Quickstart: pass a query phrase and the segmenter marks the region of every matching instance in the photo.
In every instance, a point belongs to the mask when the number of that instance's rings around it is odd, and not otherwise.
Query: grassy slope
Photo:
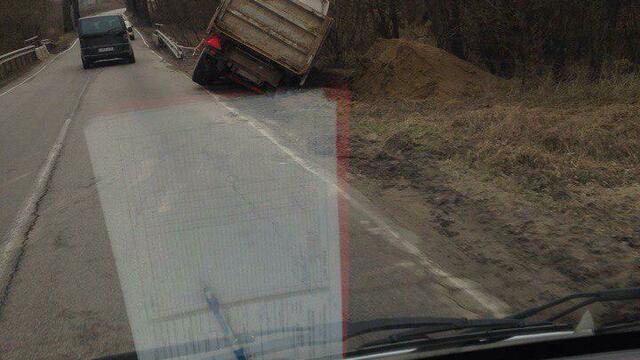
[[[391,210],[405,225],[425,235],[435,225],[438,235],[429,237],[429,243],[453,247],[461,252],[453,269],[500,293],[506,288],[524,299],[507,299],[513,304],[533,302],[572,291],[610,287],[640,285],[640,278],[637,274],[640,241],[640,73],[619,73],[609,75],[599,83],[590,83],[579,77],[556,86],[543,81],[524,90],[519,82],[500,81],[489,92],[451,102],[429,99],[404,99],[355,95],[352,114],[353,164],[363,184],[386,204],[397,202],[404,205]]]

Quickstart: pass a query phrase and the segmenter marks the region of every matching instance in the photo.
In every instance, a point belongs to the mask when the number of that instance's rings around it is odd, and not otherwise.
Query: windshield
[[[103,16],[99,17],[80,19],[79,24],[79,36],[88,36],[92,35],[103,34],[120,30],[124,30],[123,22],[120,16]]]
[[[556,338],[597,337],[639,330],[640,307],[640,7],[629,1],[277,0],[115,0],[85,1],[11,0],[3,8],[0,36],[0,358],[14,359],[272,359],[410,358],[513,345]]]

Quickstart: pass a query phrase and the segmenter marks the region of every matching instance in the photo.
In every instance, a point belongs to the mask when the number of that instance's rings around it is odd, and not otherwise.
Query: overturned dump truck
[[[333,21],[328,15],[329,0],[223,0],[213,16],[207,30],[207,36],[196,49],[201,51],[191,79],[198,84],[205,85],[217,79],[224,77],[256,91],[278,87],[284,79],[296,79],[303,85],[315,59],[329,31]]]

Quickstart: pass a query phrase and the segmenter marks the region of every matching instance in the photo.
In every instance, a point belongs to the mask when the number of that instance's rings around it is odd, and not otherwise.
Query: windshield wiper
[[[604,290],[598,292],[578,293],[561,298],[543,305],[534,307],[524,311],[502,319],[489,319],[469,320],[458,323],[435,325],[429,325],[392,335],[381,340],[365,343],[361,348],[367,348],[415,340],[430,341],[429,335],[454,331],[467,330],[462,336],[447,338],[447,342],[457,338],[466,341],[475,337],[487,341],[487,335],[499,340],[502,338],[530,332],[553,331],[562,331],[572,329],[568,324],[557,324],[556,321],[578,310],[594,303],[640,299],[640,288]],[[526,321],[534,316],[572,301],[583,299],[578,303],[554,314],[542,321],[532,322]],[[640,321],[640,316],[635,318],[604,325],[596,330],[603,331],[607,329],[619,328],[633,322],[634,324]]]
[[[403,335],[410,336],[414,333],[424,334],[430,332],[438,332],[450,330],[456,330],[472,328],[493,328],[516,327],[524,325],[524,321],[517,319],[478,319],[456,318],[434,318],[427,317],[423,318],[376,319],[376,320],[347,323],[347,339],[357,337],[369,333],[394,330],[407,329],[413,329],[397,335],[391,335],[388,339],[393,340],[399,335]]]
[[[479,335],[485,336],[490,334],[497,335],[501,338],[527,333],[553,331],[562,331],[569,330],[571,326],[564,324],[555,324],[547,322],[543,322],[529,323],[522,320],[504,318],[506,319],[481,319],[473,320],[469,319],[463,322],[438,325],[430,325],[418,327],[407,331],[391,335],[383,339],[365,343],[358,348],[362,349],[408,342],[413,340],[428,341],[433,344],[438,343],[440,339],[431,338],[430,335],[456,331],[462,331],[464,336],[454,336],[445,338],[446,342],[450,342],[455,339],[468,341],[467,340],[474,339]]]
[[[249,348],[256,345],[265,353],[270,353],[290,349],[301,345],[299,333],[313,330],[327,334],[340,333],[339,329],[346,324],[346,334],[339,338],[327,337],[324,342],[303,344],[309,346],[343,342],[344,340],[378,332],[411,329],[379,340],[362,345],[354,354],[370,351],[378,347],[405,346],[419,341],[420,347],[443,347],[463,344],[486,343],[507,339],[516,335],[562,331],[574,331],[573,327],[567,324],[555,323],[556,320],[592,303],[640,299],[640,287],[630,289],[608,290],[599,292],[574,294],[505,318],[491,319],[482,319],[419,317],[391,318],[341,323],[333,323],[315,327],[298,327],[275,329],[271,332],[241,334],[214,339],[203,340],[154,349],[142,350],[141,353],[151,353],[155,359],[170,359],[174,354],[187,355],[198,349],[206,349],[205,352],[229,349],[231,342]],[[542,321],[532,322],[527,320],[541,312],[576,299],[584,299],[583,301]],[[596,330],[618,329],[633,320],[635,325],[640,320],[639,316],[624,322],[606,324]],[[272,335],[279,333],[293,333],[290,337],[266,340],[256,344],[256,338],[262,335]],[[137,353],[130,353],[110,356],[101,359],[137,359]],[[456,335],[431,339],[429,335],[457,331]]]
[[[301,345],[299,334],[307,331],[328,334],[323,342],[303,344],[307,346],[322,345],[333,343],[342,343],[345,339],[353,338],[367,334],[386,331],[430,327],[463,327],[467,324],[475,324],[479,325],[491,323],[493,327],[514,326],[522,320],[507,319],[471,320],[464,318],[409,317],[405,318],[384,318],[371,320],[340,323],[332,323],[314,327],[294,327],[277,329],[255,333],[234,334],[230,331],[224,331],[223,337],[178,344],[150,349],[139,350],[141,353],[155,359],[171,359],[175,354],[188,355],[199,349],[208,352],[220,351],[225,349],[234,350],[244,347],[251,348],[257,346],[265,353],[270,353],[290,349]],[[139,355],[135,352],[113,355],[99,358],[99,360],[122,360],[137,359]],[[261,336],[269,336],[280,333],[292,333],[290,337],[266,340],[260,343],[255,342]],[[344,324],[347,333],[337,337],[333,337],[329,334],[341,334]],[[216,317],[218,311],[213,311]],[[213,308],[219,305],[214,304]]]
[[[540,306],[534,307],[517,314],[510,316],[511,319],[526,319],[545,311],[566,303],[573,300],[584,299],[580,302],[570,307],[563,311],[557,313],[548,318],[547,321],[554,321],[570,314],[578,310],[594,303],[610,302],[615,301],[624,301],[640,299],[640,287],[634,288],[614,289],[595,292],[577,293],[559,299]]]

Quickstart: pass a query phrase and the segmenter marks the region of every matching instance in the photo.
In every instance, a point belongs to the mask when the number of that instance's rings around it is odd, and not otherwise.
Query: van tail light
[[[222,46],[220,36],[217,34],[213,34],[208,38],[206,39],[206,43],[211,47],[218,50],[222,50]]]

